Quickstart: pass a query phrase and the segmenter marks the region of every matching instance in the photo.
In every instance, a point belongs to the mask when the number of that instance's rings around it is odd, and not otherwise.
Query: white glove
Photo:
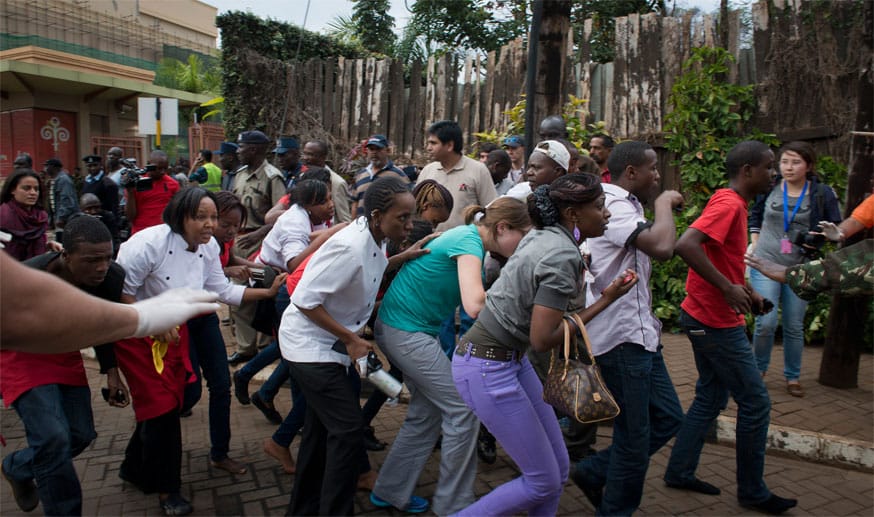
[[[196,316],[217,311],[219,307],[217,294],[202,290],[197,290],[185,288],[177,288],[165,292],[155,297],[134,303],[132,307],[138,312],[138,322],[136,331],[133,337],[143,337],[163,333],[183,323]]]

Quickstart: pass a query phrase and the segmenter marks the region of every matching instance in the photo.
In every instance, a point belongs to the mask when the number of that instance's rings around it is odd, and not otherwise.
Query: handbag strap
[[[571,313],[570,316],[578,328],[582,337],[583,341],[585,345],[585,350],[589,358],[592,365],[596,364],[595,359],[593,355],[590,340],[587,331],[583,322],[580,316],[576,313]]]
[[[561,379],[564,380],[569,367],[570,344],[572,339],[570,324],[564,317],[562,320],[564,339],[564,351],[565,359]],[[556,347],[553,347],[550,353],[550,359],[549,363],[548,374],[552,374],[553,370],[557,367],[556,354]]]

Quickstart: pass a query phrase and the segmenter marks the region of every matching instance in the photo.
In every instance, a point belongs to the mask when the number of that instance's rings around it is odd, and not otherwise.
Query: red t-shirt
[[[178,182],[171,177],[165,174],[158,179],[153,181],[151,189],[144,191],[137,191],[133,192],[136,202],[137,217],[131,222],[131,235],[145,228],[163,224],[162,213],[174,194],[180,190]],[[132,191],[128,191],[129,196]]]
[[[292,295],[301,278],[308,263],[314,254],[314,252],[304,259],[294,271],[287,276],[286,281],[286,286],[290,297]]]
[[[232,249],[236,240],[232,238],[232,240],[224,244],[220,244],[221,251],[220,258],[221,264],[223,268],[228,267]]]
[[[744,285],[744,262],[743,258],[747,245],[747,229],[748,203],[733,190],[728,188],[716,191],[697,220],[690,227],[698,230],[711,238],[703,244],[704,252],[713,265],[733,284]],[[737,315],[730,307],[719,289],[705,280],[690,267],[688,273],[686,285],[687,295],[681,306],[688,314],[705,325],[715,328],[730,328],[745,325],[744,314]]]
[[[2,374],[0,381],[4,403],[8,407],[24,393],[35,387],[53,384],[73,386],[89,386],[83,363],[82,357],[79,351],[54,354],[43,354],[6,350],[2,350],[0,354],[0,367]]]

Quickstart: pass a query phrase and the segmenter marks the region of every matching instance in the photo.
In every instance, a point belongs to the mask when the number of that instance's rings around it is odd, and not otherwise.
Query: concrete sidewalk
[[[284,474],[276,462],[261,451],[261,442],[275,430],[255,408],[232,401],[232,428],[231,457],[248,462],[250,471],[237,477],[209,467],[208,455],[209,443],[206,392],[203,399],[194,410],[192,417],[183,419],[183,494],[193,502],[196,515],[284,515],[294,477]],[[872,355],[863,354],[859,389],[837,390],[816,384],[821,349],[806,348],[801,380],[807,394],[802,400],[788,395],[781,377],[782,350],[777,347],[767,382],[772,398],[772,428],[789,429],[789,433],[824,433],[840,440],[871,443],[873,399]],[[118,409],[109,407],[98,394],[103,382],[95,362],[87,361],[98,439],[75,461],[84,491],[84,515],[160,515],[156,494],[147,496],[118,479],[118,469],[135,422],[130,408]],[[766,482],[779,495],[799,498],[799,506],[789,515],[872,515],[874,511],[874,475],[870,472],[826,465],[770,454],[766,463]],[[713,515],[750,514],[736,503],[735,462],[733,448],[711,444],[705,446],[698,475],[723,489],[721,496],[709,496],[668,489],[661,480],[672,443],[653,457],[639,515]],[[696,373],[690,347],[684,336],[664,335],[665,356],[684,408],[692,401]],[[498,461],[492,466],[480,463],[475,492],[480,495],[519,475],[513,463],[499,447]],[[376,436],[390,443],[403,421],[406,405],[386,405],[375,420]],[[0,429],[8,442],[3,454],[26,445],[23,428],[13,409],[0,411]],[[559,515],[588,515],[594,512],[575,485],[567,484],[559,510]],[[439,452],[435,452],[419,480],[418,494],[430,498],[437,483]],[[15,505],[9,485],[0,479],[0,514],[7,516],[25,515]],[[375,515],[400,514],[376,509],[368,501],[366,492],[357,492],[355,512]],[[597,448],[609,445],[611,427],[600,426]],[[281,414],[290,407],[290,395],[284,390],[276,401]],[[378,470],[387,452],[370,453],[371,462]],[[732,402],[721,420],[726,421],[736,413]],[[300,442],[297,438],[292,445],[294,455]]]

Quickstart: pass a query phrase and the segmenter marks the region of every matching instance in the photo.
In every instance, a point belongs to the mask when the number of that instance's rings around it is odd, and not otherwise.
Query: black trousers
[[[125,452],[125,457],[120,468],[120,477],[134,484],[145,493],[173,493],[181,491],[181,471],[182,441],[179,411],[175,409],[160,416],[137,423]]]
[[[287,515],[352,515],[354,510],[354,498],[358,477],[362,470],[362,455],[366,457],[363,440],[363,424],[359,402],[354,385],[347,374],[347,368],[337,363],[302,363],[288,362],[292,374],[297,380],[307,401],[307,410],[297,463],[297,471]]]

